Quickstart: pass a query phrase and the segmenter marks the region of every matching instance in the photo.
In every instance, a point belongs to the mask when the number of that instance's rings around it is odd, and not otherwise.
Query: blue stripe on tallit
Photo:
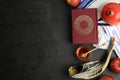
[[[96,1],[97,0],[85,0],[81,1],[80,6],[79,4],[78,8],[86,8],[90,6],[90,5]]]

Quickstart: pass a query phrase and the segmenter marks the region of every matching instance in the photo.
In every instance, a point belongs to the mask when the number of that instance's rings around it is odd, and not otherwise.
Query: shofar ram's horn
[[[72,78],[83,79],[91,79],[96,77],[103,73],[108,65],[110,60],[113,49],[114,41],[115,43],[115,39],[113,36],[111,40],[111,45],[109,47],[110,51],[109,49],[108,52],[109,50],[108,55],[105,61],[98,61],[100,60],[96,61],[93,61],[85,63],[79,66],[70,66],[69,69],[69,74]]]

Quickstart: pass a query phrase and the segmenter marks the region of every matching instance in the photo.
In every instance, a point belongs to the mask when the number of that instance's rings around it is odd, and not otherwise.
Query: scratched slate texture
[[[68,67],[71,65],[75,64],[84,63],[83,62],[77,59],[75,53],[76,49],[83,44],[72,44],[71,21],[71,10],[72,8],[66,4],[65,0],[4,0],[0,1],[0,73],[1,75],[0,80],[76,80],[69,77],[68,72]],[[96,50],[89,61],[94,60],[101,59],[104,55],[104,50]],[[111,74],[117,78],[119,80],[119,76],[111,72],[109,68],[103,73],[106,74]],[[86,44],[86,46],[89,46],[92,50],[93,46]],[[115,53],[114,55],[113,53],[112,58],[116,57]],[[98,80],[97,77],[96,80]]]

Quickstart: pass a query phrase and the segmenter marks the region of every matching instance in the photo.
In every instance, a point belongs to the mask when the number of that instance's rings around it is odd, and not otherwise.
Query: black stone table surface
[[[79,60],[78,60],[75,54],[76,49],[83,44],[77,44],[72,44],[71,15],[71,7],[67,5],[65,0],[1,0],[0,3],[0,73],[1,75],[0,80],[75,80],[77,79],[72,79],[68,74],[68,67],[74,64],[78,64],[84,62]],[[101,59],[105,56],[105,51],[107,50],[98,49],[100,50],[94,51],[94,53],[89,61],[91,61]],[[108,75],[108,74],[113,76],[117,79],[115,80],[120,80],[120,76],[110,71],[109,67],[107,67],[107,68],[103,74],[92,80],[98,80],[99,77],[103,75]],[[94,48],[91,44],[84,44],[85,45],[90,47],[91,49]],[[111,59],[116,57],[114,50]]]

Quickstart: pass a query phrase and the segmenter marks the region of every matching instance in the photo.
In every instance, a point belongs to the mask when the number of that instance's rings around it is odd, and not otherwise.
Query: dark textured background
[[[80,45],[74,45],[72,44],[71,33],[71,10],[72,8],[66,4],[65,0],[1,0],[0,3],[0,71],[1,77],[0,75],[0,80],[75,80],[75,79],[70,78],[67,71],[69,66],[75,64],[82,63],[82,61],[78,60],[76,57],[75,52],[78,47],[82,45],[78,44]],[[102,59],[104,55],[105,55],[104,50],[96,50],[89,61],[95,60]],[[113,75],[118,80],[120,80],[119,75],[117,75],[110,71],[109,66],[104,73],[101,75],[108,74]],[[90,45],[85,44],[88,46],[92,49],[94,47]],[[113,52],[112,58],[116,57],[114,53]],[[98,80],[97,77],[96,80]]]

